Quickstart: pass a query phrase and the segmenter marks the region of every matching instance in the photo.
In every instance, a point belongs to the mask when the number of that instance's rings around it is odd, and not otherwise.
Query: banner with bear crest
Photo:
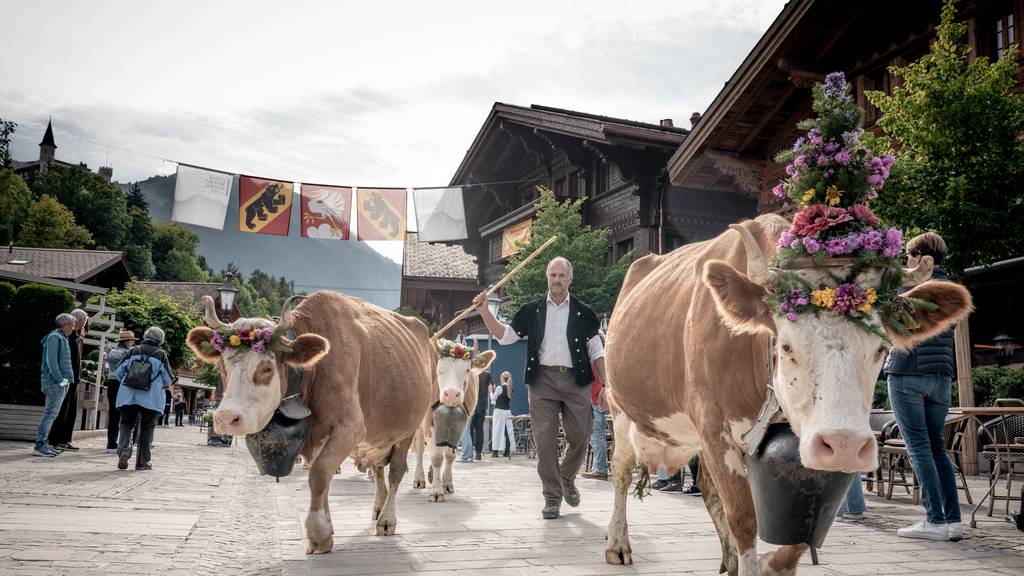
[[[239,230],[244,232],[283,236],[288,236],[294,187],[293,183],[245,176],[239,176]]]
[[[406,230],[406,210],[407,190],[403,188],[390,189],[378,188],[357,188],[357,232],[359,240],[405,240]]]

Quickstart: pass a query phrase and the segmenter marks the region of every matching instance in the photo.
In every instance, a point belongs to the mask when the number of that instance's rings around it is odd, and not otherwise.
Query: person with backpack
[[[118,458],[117,469],[125,470],[132,455],[131,439],[133,425],[138,417],[141,421],[140,433],[137,444],[138,450],[135,466],[135,470],[151,470],[150,449],[157,420],[164,410],[164,390],[169,388],[176,379],[173,375],[167,354],[161,347],[165,339],[164,330],[154,326],[145,330],[141,344],[131,348],[127,357],[117,368],[116,373],[120,384],[115,405],[120,411],[120,420],[117,450]]]
[[[105,360],[107,372],[105,383],[107,390],[108,408],[107,441],[106,450],[108,454],[116,453],[120,417],[120,413],[116,405],[116,400],[120,384],[117,378],[116,371],[120,364],[128,355],[135,342],[135,334],[130,331],[121,331],[117,339],[117,345],[107,353]]]

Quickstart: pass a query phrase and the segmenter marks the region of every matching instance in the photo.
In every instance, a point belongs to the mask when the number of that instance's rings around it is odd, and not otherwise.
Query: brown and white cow
[[[479,375],[487,369],[496,356],[494,351],[488,350],[479,354],[476,361],[472,364],[469,360],[446,357],[439,358],[436,369],[437,380],[433,396],[439,405],[461,408],[467,416],[465,425],[459,433],[460,439],[478,403],[478,387]],[[455,446],[438,446],[435,440],[433,413],[433,406],[425,415],[413,443],[413,450],[416,455],[416,466],[414,474],[414,488],[426,488],[423,467],[423,455],[425,450],[430,450],[430,464],[428,501],[445,501],[445,495],[454,493],[453,476],[453,468],[456,450]],[[440,468],[444,463],[443,474]]]
[[[764,255],[774,253],[776,241],[790,223],[775,214],[737,225],[712,240],[686,245],[666,255],[647,256],[633,263],[626,277],[609,330],[607,350],[610,395],[616,408],[615,427],[616,441],[613,462],[616,507],[608,529],[606,560],[612,563],[632,563],[626,516],[626,495],[637,460],[652,471],[659,466],[680,468],[693,456],[701,453],[701,464],[714,486],[701,485],[723,544],[723,563],[732,574],[792,574],[805,546],[785,546],[759,560],[756,551],[757,526],[740,435],[752,425],[766,396],[769,336],[775,338],[776,370],[771,380],[784,413],[800,440],[801,462],[810,469],[868,471],[877,466],[876,447],[868,421],[874,384],[890,345],[847,320],[830,314],[802,314],[797,322],[777,319],[762,300],[776,273],[766,267]],[[905,349],[944,330],[970,312],[972,299],[964,287],[948,282],[924,282],[906,294],[937,303],[938,310],[914,312],[920,326],[908,337],[887,333],[897,346]],[[859,277],[859,282],[877,287],[880,274],[876,268]],[[824,271],[813,269],[797,272],[815,283],[825,278]],[[912,272],[916,282],[931,275],[931,264]],[[869,321],[882,326],[874,312]]]
[[[217,320],[211,299],[205,297],[207,326],[192,329],[186,343],[205,361],[218,366],[226,391],[214,414],[214,428],[219,434],[242,435],[258,432],[268,423],[286,390],[285,364],[306,367],[300,395],[312,413],[306,418],[307,434],[300,455],[311,464],[308,477],[311,501],[305,523],[308,537],[307,553],[328,553],[333,547],[333,526],[327,502],[332,475],[349,455],[361,470],[373,469],[376,487],[373,509],[377,535],[395,535],[397,490],[407,469],[407,456],[415,431],[431,402],[436,356],[424,323],[338,293],[322,291],[312,294],[292,311],[284,310],[279,326],[266,319],[242,318],[225,327]],[[294,341],[282,341],[292,352],[260,352],[244,346],[229,347],[218,353],[209,346],[216,333],[235,332],[242,329],[271,328],[280,333],[289,328],[299,335]],[[385,486],[384,466],[390,466]]]

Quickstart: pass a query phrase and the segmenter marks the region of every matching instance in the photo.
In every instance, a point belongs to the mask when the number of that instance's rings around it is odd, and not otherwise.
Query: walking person
[[[478,388],[477,403],[469,426],[472,438],[472,443],[475,453],[475,460],[481,460],[484,443],[484,425],[490,403],[489,396],[489,391],[493,384],[492,377],[488,368],[480,373],[478,379]]]
[[[76,319],[74,329],[67,337],[70,350],[73,377],[70,382],[56,418],[50,430],[48,442],[50,446],[59,451],[79,451],[78,447],[74,446],[71,442],[78,410],[77,399],[78,386],[81,373],[81,364],[84,342],[84,332],[87,325],[88,315],[84,310],[76,309],[69,314]]]
[[[570,294],[569,290],[573,277],[572,264],[563,257],[556,257],[548,263],[546,273],[548,291],[546,296],[522,306],[509,325],[499,321],[489,312],[486,292],[474,298],[474,304],[488,328],[502,345],[509,345],[528,336],[525,382],[529,387],[529,405],[538,459],[537,471],[541,481],[545,504],[541,514],[544,519],[559,518],[561,500],[574,507],[580,504],[580,495],[575,485],[575,478],[585,457],[592,426],[592,413],[589,391],[592,361],[601,380],[605,381],[604,349],[598,333],[600,322],[594,310]],[[561,463],[558,458],[560,416],[567,446]]]
[[[150,470],[151,448],[155,426],[164,408],[164,393],[175,380],[165,351],[161,348],[165,338],[163,330],[158,327],[150,327],[144,332],[142,342],[131,349],[127,358],[121,363],[116,372],[121,384],[116,401],[117,407],[121,412],[117,451],[118,455],[117,469],[125,470],[132,455],[132,430],[137,419],[141,419],[137,445],[136,470]]]
[[[503,457],[510,458],[510,450],[516,443],[510,407],[512,392],[511,374],[505,370],[500,376],[500,384],[495,387],[491,394],[494,400],[495,407],[492,414],[492,457],[497,457],[499,453],[503,453]]]
[[[183,420],[186,407],[186,402],[180,390],[174,397],[173,402],[174,402],[175,424],[176,427],[184,427]]]
[[[44,411],[37,428],[37,435],[33,450],[33,456],[53,457],[59,454],[47,442],[54,421],[58,414],[71,380],[74,376],[68,336],[75,330],[76,318],[68,314],[59,314],[55,320],[56,328],[42,339],[41,388],[45,396]]]
[[[164,405],[159,420],[159,425],[164,426],[169,426],[169,416],[172,406],[172,395],[170,389],[164,389]]]
[[[854,478],[841,506],[838,511],[838,515],[837,519],[847,522],[858,522],[863,520],[866,509],[866,504],[863,490],[861,473],[859,471],[855,473]]]
[[[120,384],[116,372],[119,365],[128,355],[135,342],[135,337],[133,331],[121,331],[118,337],[116,347],[107,353],[105,361],[107,373],[105,384],[107,389],[108,411],[107,438],[106,453],[111,454],[116,453],[117,447],[117,440],[120,421],[120,412],[116,406],[116,400]]]
[[[910,353],[891,349],[883,367],[888,381],[889,399],[921,490],[921,500],[926,512],[925,519],[909,527],[897,530],[898,537],[958,541],[962,539],[963,533],[955,473],[946,451],[943,431],[951,400],[951,388],[955,364],[954,329],[945,332],[919,344]],[[931,280],[949,281],[948,277],[940,266],[947,253],[947,247],[943,239],[935,232],[926,232],[911,239],[906,245],[907,267],[916,267],[924,256],[932,256],[935,265]]]
[[[592,409],[592,433],[590,441],[590,448],[593,456],[590,470],[580,475],[585,478],[601,480],[608,480],[608,463],[606,426],[607,422],[606,417],[610,410],[607,403],[605,390],[600,380],[595,377],[590,389]]]

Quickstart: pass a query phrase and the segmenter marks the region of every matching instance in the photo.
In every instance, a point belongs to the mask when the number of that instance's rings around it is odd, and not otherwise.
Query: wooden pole
[[[975,405],[971,372],[970,351],[970,344],[968,320],[965,316],[956,326],[954,335],[958,393],[959,391],[959,405],[962,407]],[[977,442],[976,431],[972,426],[968,426],[963,439],[964,460],[963,464],[965,475],[977,475]]]
[[[488,297],[496,291],[557,240],[557,236],[552,236],[512,270],[486,291]],[[461,312],[447,324],[436,332],[431,338],[433,342],[453,326],[471,313],[476,308],[471,306]]]

